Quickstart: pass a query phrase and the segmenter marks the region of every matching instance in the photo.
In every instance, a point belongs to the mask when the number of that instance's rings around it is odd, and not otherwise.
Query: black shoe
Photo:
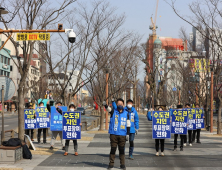
[[[183,147],[182,148],[181,146],[180,151],[183,151]]]
[[[202,142],[198,141],[195,143],[202,144],[200,143]]]
[[[173,151],[177,151],[177,148],[174,148]]]
[[[65,147],[62,147],[62,150],[65,150]]]
[[[126,170],[126,169],[125,165],[120,165],[120,169],[125,170]]]
[[[115,167],[114,166],[110,166],[110,164],[107,169],[109,170],[113,170],[111,169]]]
[[[53,150],[54,149],[52,145],[50,148],[50,150]]]

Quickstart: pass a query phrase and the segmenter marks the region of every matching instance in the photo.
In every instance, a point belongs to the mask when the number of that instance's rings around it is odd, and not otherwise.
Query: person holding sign
[[[66,140],[62,139],[62,131],[52,131],[52,135],[50,145],[51,143],[50,150],[53,150],[54,148],[55,141],[57,137],[58,134],[61,140],[62,146],[62,150],[65,150],[65,141]],[[55,106],[57,110],[56,110],[59,114],[63,115],[62,114],[61,108],[59,111],[59,106],[62,106],[62,103],[60,102],[56,102]],[[51,113],[51,108],[50,111]],[[52,120],[52,117],[51,118]]]
[[[127,112],[124,108],[124,100],[120,98],[118,99],[117,100],[117,109],[112,109],[106,104],[104,104],[104,105],[106,109],[110,114],[110,120],[109,129],[110,139],[111,149],[109,159],[109,165],[107,169],[112,169],[114,166],[115,155],[117,147],[118,145],[119,150],[120,168],[121,169],[126,170],[125,161],[125,147],[127,131]]]
[[[40,143],[41,133],[43,130],[43,144],[46,144],[46,129],[48,128],[38,128],[38,143]],[[42,102],[40,102],[39,105],[39,107],[44,107],[44,103]]]
[[[161,156],[164,156],[164,148],[165,138],[170,138],[170,115],[168,111],[163,111],[163,110],[160,106],[158,110],[159,111],[151,111],[152,109],[147,113],[147,117],[149,121],[153,121],[153,127],[152,134],[154,140],[155,138],[155,142],[156,156],[159,156],[159,145],[161,145]],[[153,113],[154,115],[151,114]]]
[[[78,146],[77,139],[74,139],[73,141],[75,156],[78,156],[78,151],[77,153]],[[67,156],[68,154],[69,142],[71,141],[68,139],[66,139],[65,144],[65,151],[64,156]],[[69,122],[73,125],[77,125],[77,123],[76,119],[67,119],[67,120],[67,125]],[[76,107],[74,104],[70,104],[69,107],[70,112],[74,112]],[[73,128],[78,131],[79,131],[80,127],[81,125],[82,127],[82,123],[80,121],[79,126],[73,126],[72,127]],[[72,115],[69,113],[70,116],[68,117],[71,118],[72,116],[76,118],[78,117],[78,118],[80,117],[76,115],[80,113],[72,113]],[[69,127],[68,125],[68,128],[71,127],[70,125]],[[65,117],[65,113],[63,116]],[[68,121],[68,120],[72,120],[70,121]],[[65,129],[64,127],[63,131]],[[71,132],[74,133],[75,133],[75,132]],[[74,137],[76,136],[71,136]],[[77,129],[78,127],[78,130]],[[81,133],[81,130],[80,131]]]
[[[177,108],[179,109],[175,110],[172,110],[172,116],[171,133],[175,134],[174,135],[174,147],[173,151],[176,151],[177,149],[177,140],[179,133],[180,135],[180,140],[181,138],[180,147],[180,151],[183,151],[183,145],[185,136],[187,133],[187,123],[188,113],[187,111],[183,111],[183,107],[182,105],[178,105]]]
[[[36,127],[35,123],[32,123],[33,127],[32,129],[27,128],[29,129],[25,129],[25,134],[29,136],[31,132],[31,141],[34,141],[33,137],[34,131],[34,130]],[[31,113],[32,114],[28,117],[32,117],[31,121],[32,119],[33,121],[33,122],[37,120],[35,120],[35,116],[34,109]],[[33,109],[32,105],[29,104],[28,107],[28,109]]]
[[[204,121],[205,115],[204,117],[203,109],[199,109],[199,104],[196,104],[196,130],[193,130],[193,142],[195,142],[195,139],[197,135],[197,139],[196,143],[197,143],[201,144],[200,139],[200,134],[201,128],[204,128]],[[200,120],[202,120],[202,124],[197,122]]]
[[[192,124],[193,120],[195,122],[195,118],[193,119],[193,113],[191,113],[191,110],[188,110],[188,132],[189,146],[192,146],[192,134],[193,130],[189,128],[190,125],[192,129],[193,128]],[[187,144],[187,134],[184,138],[184,146],[188,145]],[[185,108],[189,109],[190,108],[190,104],[188,102],[185,106]]]

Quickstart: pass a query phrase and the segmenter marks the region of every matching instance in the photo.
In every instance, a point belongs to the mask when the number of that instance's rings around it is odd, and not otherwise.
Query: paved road
[[[173,147],[173,138],[169,139],[165,141],[165,157],[156,157],[155,155],[154,142],[151,131],[152,129],[152,122],[148,122],[146,117],[144,115],[140,115],[140,126],[139,133],[135,139],[135,143],[134,160],[130,160],[126,157],[126,165],[127,169],[133,170],[138,169],[147,169],[148,167],[152,170],[162,169],[166,170],[179,169],[177,170],[186,169],[200,170],[215,169],[222,169],[222,163],[221,159],[222,155],[222,138],[212,138],[202,135],[207,132],[202,132],[201,136],[201,140],[202,144],[195,144],[191,147],[185,147],[183,151],[172,151]],[[103,169],[107,167],[109,160],[110,145],[109,140],[109,135],[105,133],[103,134],[95,134],[93,140],[89,142],[79,142],[79,156],[75,157],[72,153],[74,153],[73,146],[70,146],[69,156],[63,156],[63,151],[59,150],[40,163],[35,168],[35,170],[58,169],[63,169],[70,170],[74,168],[83,169]],[[119,168],[119,162],[118,155],[116,155],[115,168]],[[128,149],[129,145],[127,142],[126,146],[126,156],[128,154]]]

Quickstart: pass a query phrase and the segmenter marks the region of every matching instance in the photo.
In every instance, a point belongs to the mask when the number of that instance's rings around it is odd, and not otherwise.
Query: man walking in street
[[[192,134],[193,130],[188,130],[188,134],[189,146],[192,146]],[[187,144],[187,135],[185,135],[184,138],[184,146],[188,145]],[[190,104],[186,104],[185,107],[186,108],[190,108]]]
[[[180,134],[180,141],[181,139],[180,144],[180,151],[183,151],[183,147],[184,139],[186,135],[184,135]],[[174,134],[174,150],[172,151],[176,151],[177,149],[177,142],[178,134]],[[182,111],[183,106],[182,105],[178,105],[177,108],[177,109],[181,109]]]
[[[129,151],[129,159],[133,160],[134,159],[132,155],[133,155],[134,146],[134,142],[135,134],[137,135],[139,127],[139,119],[138,114],[136,110],[133,106],[133,102],[130,98],[128,101],[127,99],[127,104],[125,108],[124,109],[128,112],[127,119],[130,120],[131,125],[130,126],[129,134],[126,135],[129,135],[129,144],[130,142]],[[112,104],[115,109],[117,107],[115,102],[112,99]]]
[[[62,131],[52,131],[52,135],[50,145],[51,143],[50,149],[53,150],[54,148],[55,143],[58,133],[61,140],[62,146],[62,150],[65,150],[65,141],[66,140],[62,139]],[[59,110],[57,108],[60,106],[62,106],[62,103],[60,102],[58,102],[55,104],[56,110]],[[58,112],[62,115],[62,111],[61,114],[60,112]],[[50,108],[50,112],[51,114],[51,110]]]
[[[197,130],[193,130],[193,137],[192,141],[194,144],[195,141],[196,136],[197,137],[197,139],[196,143],[201,144],[200,139],[200,133],[201,129],[195,129]],[[196,104],[195,108],[199,108],[199,104]],[[205,118],[204,115],[203,118]],[[196,135],[196,134],[197,134],[198,135]]]
[[[130,142],[129,151],[129,159],[133,160],[134,159],[132,155],[133,154],[134,146],[134,138],[136,133],[136,135],[138,134],[139,124],[139,119],[138,114],[136,110],[133,106],[133,102],[130,98],[128,101],[127,99],[127,107],[126,105],[125,109],[128,113],[128,116],[127,114],[129,121],[130,119],[131,124],[129,136],[129,144]]]
[[[39,128],[38,131],[38,143],[40,143],[41,133],[43,130],[43,144],[46,144],[46,132],[47,128]],[[44,107],[44,103],[42,102],[40,102],[39,105],[39,107]]]
[[[124,100],[120,98],[118,99],[117,100],[117,109],[111,109],[105,102],[104,105],[106,109],[110,114],[110,122],[109,127],[110,141],[111,147],[110,156],[110,160],[108,168],[109,170],[113,168],[114,166],[115,155],[117,147],[118,145],[119,151],[120,167],[121,169],[126,170],[125,163],[125,151],[124,153],[126,140],[127,130],[127,114],[128,114],[126,110],[124,110]]]

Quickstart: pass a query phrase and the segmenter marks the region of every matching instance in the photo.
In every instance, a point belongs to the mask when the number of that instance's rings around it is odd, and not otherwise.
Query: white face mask
[[[127,106],[130,110],[132,108],[132,104],[128,104]]]
[[[70,111],[74,111],[74,109],[70,109]]]

